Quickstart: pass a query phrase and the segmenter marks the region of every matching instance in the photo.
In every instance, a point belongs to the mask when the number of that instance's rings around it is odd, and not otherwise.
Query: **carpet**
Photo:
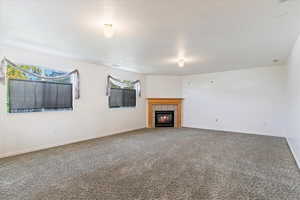
[[[284,138],[224,132],[185,128],[180,129],[160,128],[158,129],[145,129],[50,149],[8,158],[0,159],[0,200],[7,200],[101,200],[300,200],[300,175],[294,159]]]

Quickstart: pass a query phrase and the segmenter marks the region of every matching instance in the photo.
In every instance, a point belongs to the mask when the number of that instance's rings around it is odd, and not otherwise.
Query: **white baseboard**
[[[259,132],[253,131],[253,132],[241,130],[242,131],[237,130],[223,129],[212,128],[206,127],[202,127],[186,126],[182,126],[186,128],[200,129],[205,130],[209,130],[221,132],[225,132],[238,133],[248,134],[255,135],[259,135],[275,137],[281,137],[285,138],[285,136],[283,135],[277,135],[266,133]]]
[[[288,138],[286,138],[287,142],[289,147],[296,162],[299,169],[300,169],[300,161],[297,156],[293,146],[291,142],[290,142]]]
[[[90,140],[102,138],[104,137],[116,135],[138,130],[141,130],[147,127],[142,127],[144,128],[139,128],[129,129],[122,131],[118,131],[102,135],[103,136],[98,137],[86,138],[79,140],[69,141],[65,143],[57,144],[51,144],[40,147],[37,147],[29,149],[19,150],[21,151],[8,152],[6,153],[0,154],[0,158],[4,158],[19,155],[34,152],[48,149],[61,146],[77,143],[84,142]]]
[[[94,139],[96,139],[109,136],[120,134],[132,131],[139,130],[146,128],[146,127],[142,128],[134,129],[130,129],[123,131],[119,132],[115,132],[101,136],[101,137],[92,138],[88,138],[81,140],[72,141],[67,143],[61,144],[57,144],[49,145],[28,150],[23,150],[14,152],[10,152],[2,154],[0,154],[0,158],[11,157],[9,156],[14,156],[27,153],[38,151],[60,146],[82,142]],[[236,133],[255,134],[269,136],[273,136],[268,134],[255,133],[241,132],[228,130],[214,129],[205,128],[191,127],[184,126],[183,128],[190,128],[206,130],[219,131],[229,132]],[[297,156],[295,152],[292,144],[289,140],[288,138],[285,138],[297,164],[300,170],[300,161]],[[280,136],[276,136],[274,137],[278,137]]]
[[[300,169],[300,158],[299,160],[295,152],[294,148],[292,144],[289,140],[289,139],[283,136],[279,136],[270,134],[256,133],[254,131],[254,133],[239,131],[226,130],[220,129],[201,128],[197,127],[190,127],[184,126],[184,128],[190,128],[206,130],[217,131],[222,132],[220,131],[225,132],[239,133],[248,134],[260,135],[267,136],[276,137],[280,137],[285,138],[291,151],[294,158],[299,169]]]

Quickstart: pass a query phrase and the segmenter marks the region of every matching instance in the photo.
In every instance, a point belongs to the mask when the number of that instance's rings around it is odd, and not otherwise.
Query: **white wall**
[[[182,77],[180,76],[167,76],[153,75],[150,75],[146,76],[146,96],[149,98],[181,98],[182,96]]]
[[[288,71],[288,120],[287,133],[287,137],[289,144],[298,163],[299,168],[300,166],[300,36],[298,40],[296,43],[292,52],[289,60]]]
[[[284,111],[285,97],[286,67],[264,67],[245,70],[223,72],[199,75],[185,76],[183,80],[184,115],[183,126],[190,127],[230,131],[280,136],[284,136],[285,120]]]
[[[144,75],[128,72],[113,70],[105,67],[81,62],[56,56],[51,56],[37,53],[32,51],[7,47],[2,47],[0,53],[0,59],[5,56],[17,63],[37,65],[57,69],[66,70],[79,69],[81,81],[81,96],[80,100],[75,100],[74,111],[65,111],[37,113],[13,114],[6,113],[6,93],[4,84],[0,82],[0,157],[2,157],[45,148],[104,136],[129,130],[143,128],[146,126],[145,111],[145,97],[138,98],[136,108],[126,108],[108,109],[108,99],[105,95],[105,89],[107,73],[122,79],[134,80],[138,79],[142,80],[142,88],[144,84]]]
[[[6,98],[5,85],[0,82],[0,157],[31,151],[108,135],[133,129],[144,128],[146,124],[146,114],[145,97],[154,98],[185,98],[183,112],[183,126],[190,127],[261,134],[283,136],[285,125],[285,97],[286,67],[267,67],[244,70],[186,76],[146,76],[139,74],[112,69],[97,65],[89,64],[57,56],[52,56],[31,51],[9,47],[0,47],[0,58],[5,56],[18,63],[38,65],[51,68],[66,70],[79,69],[81,74],[81,100],[75,100],[74,111],[70,112],[50,112],[42,113],[10,114],[6,113]],[[105,94],[105,84],[107,73],[123,79],[135,80],[142,79],[142,91],[143,97],[138,99],[136,108],[108,109],[108,100]],[[299,135],[300,127],[296,122],[300,115],[300,109],[299,105],[300,97],[299,87],[300,81],[298,77],[300,60],[299,56],[300,50],[300,45],[297,45],[290,60],[289,72],[289,83],[291,106],[291,120],[289,132],[289,141],[300,157],[300,139]]]

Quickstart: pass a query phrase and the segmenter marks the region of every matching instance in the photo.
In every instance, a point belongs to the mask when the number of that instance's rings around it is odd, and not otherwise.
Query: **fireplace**
[[[183,99],[181,98],[147,98],[148,103],[147,114],[147,128],[164,127],[173,126],[171,127],[177,128],[181,128],[182,126],[182,103]],[[172,119],[173,123],[174,124],[170,123],[168,125],[164,123],[162,124],[159,122],[164,122],[163,118],[162,121],[158,120],[159,118],[156,117],[156,111],[173,111],[173,116],[168,120]],[[164,114],[166,113],[161,113]],[[166,120],[168,119],[167,117]]]
[[[174,111],[155,111],[155,127],[174,127]]]

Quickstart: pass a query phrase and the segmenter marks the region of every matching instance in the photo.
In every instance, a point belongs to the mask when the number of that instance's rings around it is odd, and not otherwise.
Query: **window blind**
[[[73,109],[73,89],[72,84],[52,82],[40,81],[24,80],[10,79],[8,82],[9,106],[9,113],[28,112],[35,112],[43,110],[50,110],[69,109]]]
[[[136,90],[134,89],[129,89],[115,88],[111,88],[110,92],[109,101],[109,106],[110,108],[125,107],[135,107],[136,105]]]

